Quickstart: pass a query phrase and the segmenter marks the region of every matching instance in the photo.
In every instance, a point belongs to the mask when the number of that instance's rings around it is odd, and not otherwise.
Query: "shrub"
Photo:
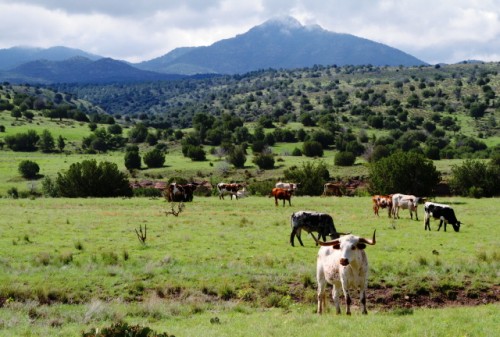
[[[158,168],[163,166],[165,162],[165,156],[163,152],[157,149],[153,149],[145,154],[143,159],[145,164],[150,168]]]
[[[432,195],[434,187],[439,183],[441,177],[432,161],[426,158],[421,154],[414,152],[403,152],[399,151],[370,165],[370,182],[369,189],[371,194],[382,194],[397,193],[414,194],[419,196]]]
[[[324,183],[329,180],[329,172],[326,165],[322,160],[317,162],[304,162],[301,168],[294,166],[284,171],[284,177],[286,181],[294,182],[300,184],[300,188],[297,193],[303,195],[322,195]]]
[[[35,178],[38,174],[40,169],[38,164],[36,162],[28,160],[25,160],[21,161],[18,167],[18,170],[24,178],[29,179]]]
[[[97,164],[96,160],[85,160],[85,161],[72,164],[68,171],[59,172],[56,183],[58,194],[64,197],[105,197],[128,196],[132,196],[132,190],[125,174],[119,171],[116,164],[104,161]]]
[[[494,196],[499,194],[500,178],[500,166],[494,158],[488,165],[484,162],[477,160],[466,160],[461,166],[455,165],[452,168],[452,173],[450,181],[450,188],[456,193],[462,196],[468,196],[477,198]]]
[[[132,150],[133,151],[128,151],[125,153],[124,162],[125,167],[130,171],[136,169],[140,169],[141,167],[141,158],[138,151]]]
[[[243,168],[247,158],[246,157],[245,152],[242,146],[236,146],[233,150],[229,156],[228,161],[237,168]]]
[[[323,155],[323,148],[321,144],[317,141],[307,141],[303,143],[303,154],[308,157],[322,157]]]
[[[274,157],[272,154],[258,154],[258,155],[254,157],[253,162],[261,169],[267,170],[272,169],[274,169],[275,162]]]
[[[206,153],[201,146],[189,145],[187,147],[187,151],[186,155],[192,160],[195,161],[205,161],[206,159]]]
[[[338,152],[335,156],[334,161],[335,165],[340,166],[351,166],[355,163],[356,157],[352,152],[345,151],[343,152]]]
[[[11,150],[16,151],[25,151],[29,152],[36,151],[37,147],[36,145],[40,138],[36,131],[32,130],[29,130],[25,133],[20,133],[13,135],[5,137],[5,143]]]
[[[302,152],[299,148],[295,147],[297,148],[294,148],[291,154],[293,156],[302,156]]]

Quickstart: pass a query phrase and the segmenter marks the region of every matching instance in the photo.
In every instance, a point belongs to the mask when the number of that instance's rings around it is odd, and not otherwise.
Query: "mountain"
[[[178,50],[178,49],[156,59],[136,64],[138,68],[167,73],[192,74],[199,73],[239,74],[262,69],[273,68],[278,69],[283,68],[288,69],[306,67],[317,65],[365,65],[370,64],[376,66],[412,66],[425,65],[426,63],[406,53],[386,45],[352,35],[336,33],[325,30],[318,25],[304,26],[293,17],[285,17],[270,20],[236,37],[219,41],[209,46]]]
[[[115,60],[108,58],[102,58],[94,61],[84,57],[78,56],[62,61],[55,61],[39,60],[26,63],[7,72],[0,72],[0,79],[10,82],[51,83],[104,83],[127,82],[165,80],[179,79],[185,76],[177,75],[162,74],[138,69],[124,62]]]
[[[8,70],[16,67],[24,63],[38,60],[59,61],[67,60],[68,59],[79,56],[87,58],[91,60],[97,60],[103,57],[97,55],[91,54],[78,49],[69,48],[60,46],[43,49],[45,48],[22,47],[14,47],[7,49],[0,49],[0,70]]]

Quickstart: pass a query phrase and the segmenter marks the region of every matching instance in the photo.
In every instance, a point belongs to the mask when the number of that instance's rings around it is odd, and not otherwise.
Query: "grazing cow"
[[[289,204],[290,207],[291,205],[291,197],[293,193],[293,190],[284,189],[280,188],[273,188],[271,193],[268,197],[274,197],[275,199],[275,206],[278,206],[278,200],[283,200],[283,208],[285,205],[285,201],[288,200]]]
[[[243,184],[235,183],[227,184],[229,183],[224,183],[220,182],[222,183],[217,184],[217,188],[219,195],[219,199],[224,199],[224,194],[230,194],[232,200],[233,196],[237,199],[238,199],[238,195],[237,194],[238,190],[239,190],[245,186]]]
[[[298,189],[299,185],[298,183],[292,183],[278,182],[277,184],[276,182],[275,188],[279,188],[293,190],[295,193]]]
[[[236,196],[237,200],[239,198],[246,198],[248,195],[248,190],[247,192],[246,187],[241,188],[243,189],[237,191]]]
[[[325,183],[324,185],[324,189],[323,196],[334,195],[332,196],[337,196],[341,197],[343,195],[344,187],[342,183]]]
[[[339,233],[337,233],[334,224],[332,217],[328,214],[311,211],[299,211],[291,214],[291,227],[292,229],[290,237],[290,244],[294,247],[294,237],[296,236],[301,246],[304,246],[301,237],[301,229],[309,233],[314,232],[318,232],[318,238],[322,238],[325,242],[327,234],[331,239],[335,239],[339,237]]]
[[[337,315],[341,313],[339,301],[339,291],[342,288],[346,301],[346,314],[350,316],[351,312],[350,307],[352,302],[350,291],[360,290],[360,300],[363,314],[367,314],[366,303],[366,293],[369,267],[367,257],[365,251],[366,244],[373,245],[376,243],[375,234],[374,230],[372,241],[367,239],[352,235],[346,235],[332,241],[326,242],[317,242],[322,246],[319,250],[317,260],[317,274],[318,290],[317,294],[318,304],[317,310],[318,314],[322,314],[326,305],[326,287],[327,283],[333,285],[332,295],[336,308]]]
[[[379,209],[382,208],[387,208],[388,210],[388,216],[391,217],[392,205],[392,195],[373,195],[372,198],[373,206],[373,210],[375,215],[379,216]]]
[[[196,189],[198,187],[198,183],[180,184],[174,182],[169,185],[164,191],[163,193],[169,202],[189,202],[193,200],[193,193]]]
[[[457,220],[453,209],[448,205],[429,202],[424,203],[425,216],[424,225],[424,230],[430,230],[430,217],[440,220],[438,231],[439,231],[444,222],[444,230],[446,233],[446,227],[448,223],[452,225],[455,232],[459,232],[460,228],[461,222]]]
[[[411,219],[413,219],[413,212],[415,212],[417,222],[418,220],[418,215],[417,210],[418,204],[422,202],[425,198],[418,197],[411,195],[406,195],[398,193],[392,195],[392,212],[394,219],[399,218],[399,209],[401,208],[405,209],[409,209]]]

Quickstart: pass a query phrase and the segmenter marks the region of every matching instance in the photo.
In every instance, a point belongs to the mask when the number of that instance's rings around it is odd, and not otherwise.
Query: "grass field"
[[[436,201],[452,204],[464,225],[459,233],[437,231],[437,222],[431,223],[433,232],[424,232],[422,209],[419,221],[411,220],[406,212],[397,220],[373,216],[370,198],[297,197],[292,199],[292,207],[274,207],[274,201],[265,197],[252,197],[236,201],[196,197],[178,217],[164,214],[171,206],[160,199],[135,198],[129,199],[0,199],[0,299],[3,307],[0,311],[0,336],[76,336],[83,330],[106,326],[118,320],[144,325],[179,336],[323,336],[341,330],[343,335],[398,336],[493,336],[498,325],[499,248],[498,199],[445,198]],[[315,315],[316,300],[315,261],[317,250],[310,238],[303,235],[305,247],[291,247],[289,243],[289,214],[302,208],[333,214],[337,230],[368,237],[377,229],[377,245],[367,248],[370,265],[368,300],[369,316],[363,317],[355,306],[353,317],[335,316],[331,309],[323,318]],[[147,239],[144,245],[138,241],[135,230],[147,226]],[[493,304],[470,307],[449,307],[449,304],[480,303],[482,299]],[[418,306],[421,298],[437,310]]]

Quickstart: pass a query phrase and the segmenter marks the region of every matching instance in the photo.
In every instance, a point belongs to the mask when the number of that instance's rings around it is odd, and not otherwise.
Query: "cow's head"
[[[461,224],[461,223],[462,222],[458,221],[454,224],[452,224],[453,228],[455,232],[459,232]]]
[[[326,242],[316,241],[322,246],[332,246],[332,248],[341,251],[341,257],[339,263],[343,266],[347,266],[354,259],[356,259],[357,254],[355,254],[356,250],[362,250],[366,248],[366,244],[375,245],[376,241],[375,235],[376,231],[375,229],[372,240],[367,239],[352,235],[341,236],[340,238],[330,241]]]

